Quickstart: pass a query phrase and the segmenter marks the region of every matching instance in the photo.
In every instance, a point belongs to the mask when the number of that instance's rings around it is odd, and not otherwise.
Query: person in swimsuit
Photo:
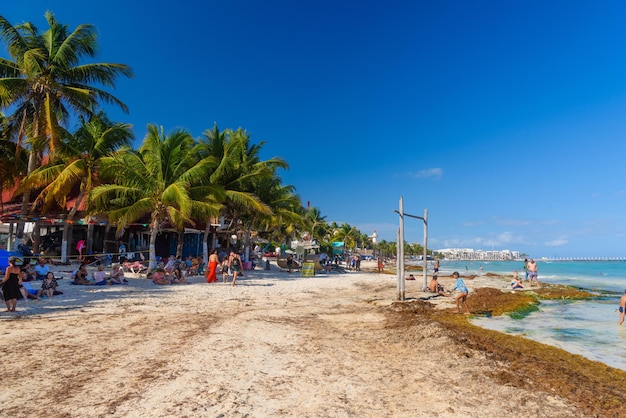
[[[87,275],[88,275],[85,262],[83,262],[79,268],[74,274],[74,279],[73,284],[78,285],[89,285],[90,283],[88,279],[87,280]]]
[[[231,286],[235,286],[237,277],[239,273],[241,270],[242,263],[241,259],[239,255],[233,251],[231,251],[228,261],[228,264],[233,276],[233,278]]]
[[[619,307],[618,309],[620,316],[620,320],[618,321],[618,325],[622,325],[624,321],[626,313],[626,290],[624,294],[620,299]]]
[[[209,263],[207,272],[206,277],[207,283],[218,282],[217,275],[217,267],[219,263],[219,259],[217,253],[217,249],[213,249],[209,257]]]
[[[5,275],[0,284],[2,289],[3,295],[7,309],[6,312],[16,312],[17,299],[21,296],[21,292],[19,287],[21,275],[21,270],[16,264],[17,260],[15,256],[10,256],[8,259],[9,265],[5,271]]]
[[[79,256],[78,260],[81,261],[83,260],[83,255],[82,253],[84,248],[85,250],[86,246],[85,240],[82,240],[82,239],[77,242],[76,248],[79,254]]]
[[[442,296],[448,296],[450,295],[446,292],[444,287],[437,281],[438,279],[438,275],[433,275],[433,276],[429,284],[429,290],[431,293],[435,293]]]
[[[513,290],[517,289],[521,289],[524,288],[517,274],[515,274],[511,282],[511,286]]]
[[[459,273],[455,271],[452,275],[453,278],[456,278],[456,283],[452,291],[457,290],[460,292],[455,298],[457,308],[455,312],[460,314],[460,303],[464,304],[466,316],[467,315],[471,314],[468,307],[467,300],[467,296],[469,291],[464,282],[460,277]]]
[[[527,267],[529,272],[528,276],[530,285],[532,288],[533,280],[535,281],[537,286],[541,286],[538,280],[538,266],[534,259],[530,259],[530,260],[527,265]]]

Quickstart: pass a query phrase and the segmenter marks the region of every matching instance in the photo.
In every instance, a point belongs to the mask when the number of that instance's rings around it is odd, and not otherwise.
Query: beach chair
[[[287,270],[298,271],[300,268],[300,266],[296,260],[293,260],[293,264],[289,268],[287,257],[288,259],[288,254],[281,254],[277,259],[277,264],[281,270]]]

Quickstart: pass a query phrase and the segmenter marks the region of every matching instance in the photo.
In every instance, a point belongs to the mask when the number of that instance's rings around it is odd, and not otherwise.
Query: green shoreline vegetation
[[[422,321],[434,322],[440,325],[449,338],[462,346],[485,353],[491,359],[504,366],[495,368],[489,377],[500,383],[533,391],[540,391],[564,398],[579,408],[584,414],[594,416],[623,416],[626,396],[626,372],[546,344],[473,325],[466,316],[453,313],[453,309],[437,309],[428,301],[417,300],[403,303],[394,303],[392,307],[393,313],[390,317],[391,326],[400,328],[414,326]],[[546,285],[537,291],[506,292],[493,288],[479,288],[468,297],[468,301],[479,315],[510,315],[521,318],[536,309],[541,300],[567,299],[572,300],[591,299],[599,296],[570,286],[556,285]]]

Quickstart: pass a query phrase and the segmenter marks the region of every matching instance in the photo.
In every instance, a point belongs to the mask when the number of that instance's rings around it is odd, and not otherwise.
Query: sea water
[[[482,327],[514,335],[518,335],[560,348],[626,371],[626,326],[617,326],[619,315],[616,311],[620,297],[626,289],[626,261],[549,261],[535,260],[539,266],[539,282],[569,285],[589,290],[599,296],[591,300],[579,301],[540,301],[539,310],[522,319],[513,319],[506,315],[492,318],[479,317],[471,319],[473,323]],[[462,274],[485,274],[489,272],[511,275],[514,270],[518,271],[519,277],[524,279],[523,262],[517,261],[494,261],[490,262],[468,261],[443,261],[440,268],[441,274],[446,275],[456,271]]]

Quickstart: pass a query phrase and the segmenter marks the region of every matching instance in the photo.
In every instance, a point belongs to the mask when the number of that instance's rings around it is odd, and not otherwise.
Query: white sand
[[[133,417],[419,417],[573,416],[575,412],[551,394],[530,392],[494,383],[488,376],[496,368],[505,367],[476,352],[450,342],[435,323],[398,330],[387,322],[396,296],[395,276],[370,273],[324,274],[309,279],[275,270],[257,270],[246,274],[235,287],[223,283],[205,284],[203,277],[194,277],[191,285],[155,286],[145,279],[129,279],[129,286],[69,286],[68,273],[59,283],[64,295],[41,301],[18,302],[18,313],[0,313],[0,347],[4,357],[0,396],[0,416]],[[418,297],[423,280],[407,282],[407,297]],[[441,307],[451,307],[451,299],[438,298]],[[477,280],[466,282],[470,288],[485,284]]]

